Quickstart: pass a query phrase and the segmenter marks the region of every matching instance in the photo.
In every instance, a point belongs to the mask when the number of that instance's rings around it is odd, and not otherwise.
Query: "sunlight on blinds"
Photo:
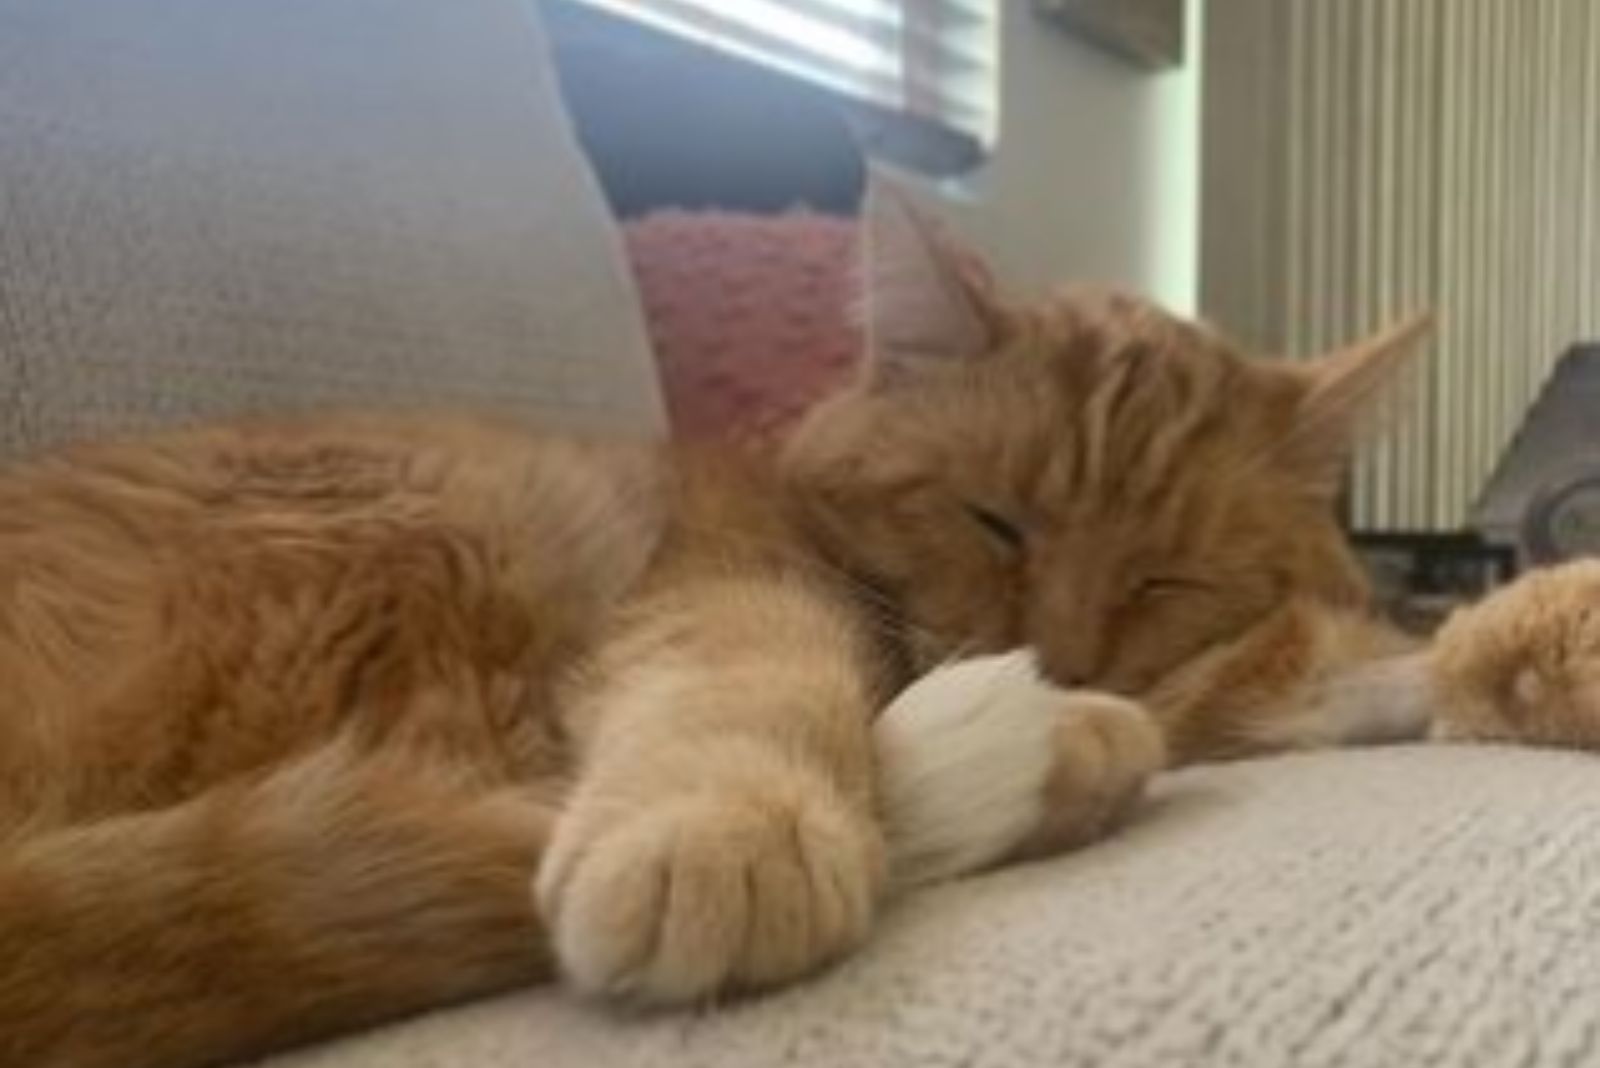
[[[968,136],[985,148],[992,144],[996,127],[997,7],[995,0],[582,0],[590,5],[783,71],[885,109],[905,113]]]

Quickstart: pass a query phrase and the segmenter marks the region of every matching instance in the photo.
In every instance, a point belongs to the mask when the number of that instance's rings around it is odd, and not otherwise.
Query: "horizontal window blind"
[[[969,137],[986,149],[995,138],[998,0],[582,0],[584,3],[785,72],[885,110],[907,115]]]

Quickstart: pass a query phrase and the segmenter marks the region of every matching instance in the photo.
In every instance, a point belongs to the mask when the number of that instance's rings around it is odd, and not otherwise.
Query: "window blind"
[[[808,80],[885,112],[905,116],[962,136],[983,151],[993,144],[996,132],[998,0],[581,0],[587,4]]]

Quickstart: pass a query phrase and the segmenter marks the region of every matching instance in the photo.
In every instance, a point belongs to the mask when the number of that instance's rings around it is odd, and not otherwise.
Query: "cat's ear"
[[[1301,384],[1285,453],[1312,490],[1335,496],[1355,448],[1366,429],[1383,426],[1399,380],[1432,332],[1432,316],[1423,313],[1401,321],[1353,345],[1310,361],[1295,368]]]
[[[976,255],[958,247],[906,192],[889,180],[876,175],[870,179],[862,213],[862,273],[870,382],[889,385],[933,368],[979,357],[993,347],[999,314],[987,269]]]

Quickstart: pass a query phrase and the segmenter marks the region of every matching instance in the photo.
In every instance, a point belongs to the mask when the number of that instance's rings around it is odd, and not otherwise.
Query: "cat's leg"
[[[893,881],[902,888],[954,877],[1008,860],[1051,853],[1086,844],[1108,833],[1140,797],[1147,782],[1165,763],[1165,744],[1154,718],[1134,701],[1088,691],[1063,691],[1041,679],[1031,654],[1026,651],[966,660],[935,670],[904,691],[884,712],[875,726]]]
[[[234,1060],[534,978],[551,972],[529,889],[549,821],[549,809],[529,794],[469,787],[427,766],[381,762],[335,746],[255,782],[220,788],[175,807],[0,844],[0,1064],[48,1068],[191,1068]]]
[[[1424,650],[1330,663],[1261,714],[1251,740],[1268,752],[1348,746],[1365,746],[1424,740],[1432,727],[1436,706],[1429,673],[1429,656]]]
[[[1435,736],[1447,740],[1515,741],[1552,746],[1600,748],[1600,561],[1582,561],[1528,573],[1509,586],[1454,614],[1435,636],[1429,663],[1438,709]]]
[[[1175,765],[1245,758],[1291,750],[1388,743],[1421,739],[1427,735],[1433,713],[1426,655],[1419,654],[1418,642],[1365,612],[1338,608],[1307,599],[1288,602],[1231,641],[1214,646],[1169,675],[1144,696],[1164,727]]]
[[[882,835],[876,821],[870,724],[876,705],[860,639],[834,606],[800,584],[729,581],[698,584],[663,601],[608,648],[572,712],[582,754],[581,773],[540,873],[538,895],[565,973],[579,988],[658,1003],[694,1000],[726,990],[771,985],[808,972],[859,943],[867,931],[883,881]]]

